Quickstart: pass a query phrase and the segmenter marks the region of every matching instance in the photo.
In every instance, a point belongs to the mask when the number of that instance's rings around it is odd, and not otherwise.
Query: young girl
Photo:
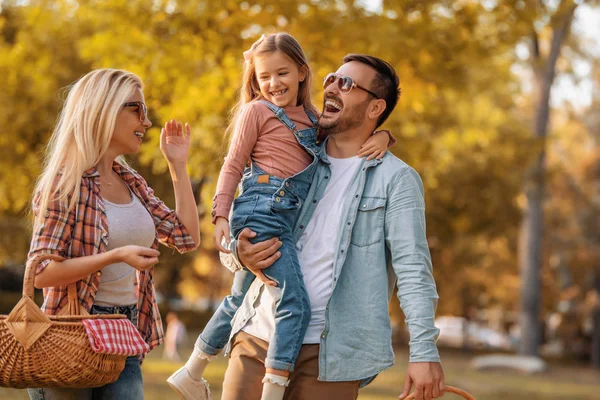
[[[160,148],[168,162],[176,198],[176,212],[170,209],[156,196],[143,178],[125,163],[121,155],[137,153],[147,129],[152,125],[148,118],[140,79],[132,73],[111,69],[101,69],[90,72],[72,86],[47,149],[45,166],[34,193],[33,207],[35,218],[29,258],[47,255],[60,256],[64,261],[41,261],[36,272],[35,287],[44,288],[43,312],[52,315],[59,314],[63,309],[68,310],[67,285],[75,283],[81,308],[92,314],[120,313],[126,315],[136,326],[151,349],[163,342],[163,329],[156,301],[153,280],[153,267],[158,261],[158,242],[183,252],[194,250],[200,243],[197,210],[186,168],[189,145],[190,128],[173,121],[167,123],[160,136]],[[144,398],[140,362],[137,357],[129,357],[122,373],[116,382],[94,389],[29,389],[30,399],[117,399],[140,400]]]
[[[259,241],[278,236],[282,242],[281,257],[263,273],[276,284],[278,301],[275,311],[275,331],[268,350],[262,400],[282,399],[288,379],[303,341],[310,317],[310,307],[292,237],[292,230],[302,204],[309,190],[320,152],[316,128],[316,111],[310,101],[311,73],[301,47],[293,37],[285,33],[262,36],[244,55],[246,60],[240,101],[232,123],[233,135],[228,155],[219,177],[212,215],[215,226],[215,243],[220,252],[229,252],[222,245],[222,239],[229,240],[230,232],[236,237],[246,226],[258,234],[253,240]],[[207,386],[202,377],[205,366],[228,342],[231,331],[231,321],[255,276],[249,271],[239,271],[235,276],[231,295],[226,297],[197,340],[194,351],[188,362],[168,379],[168,383],[185,399],[205,399],[197,394]],[[380,133],[369,139],[377,142],[373,156],[382,154],[388,146],[389,137],[387,133]],[[241,179],[243,184],[240,195],[234,201],[234,194]],[[247,160],[251,160],[251,166],[244,171]],[[233,202],[233,211],[230,221],[229,216]],[[364,146],[371,149],[372,142]]]

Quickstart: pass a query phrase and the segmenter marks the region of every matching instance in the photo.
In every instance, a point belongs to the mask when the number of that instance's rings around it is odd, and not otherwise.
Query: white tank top
[[[127,245],[135,245],[147,247],[151,247],[155,239],[156,232],[152,217],[137,197],[132,193],[132,201],[127,204],[117,204],[104,200],[106,214],[108,221],[108,242],[107,251]],[[120,306],[136,304],[138,300],[135,287],[136,281],[136,269],[125,263],[119,263],[111,264],[103,268],[99,288],[93,304],[103,306]]]

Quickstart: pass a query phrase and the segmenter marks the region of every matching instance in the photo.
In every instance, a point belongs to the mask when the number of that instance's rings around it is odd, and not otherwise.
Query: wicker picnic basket
[[[46,259],[62,262],[62,257],[51,255],[41,255],[31,259],[26,266],[23,287],[23,296],[8,316],[0,314],[0,386],[15,388],[28,388],[51,387],[74,388],[98,387],[115,381],[123,370],[127,356],[95,353],[92,349],[82,321],[84,319],[116,319],[127,318],[123,315],[89,315],[84,309],[80,308],[75,284],[68,285],[68,294],[69,304],[56,316],[46,316],[33,300],[35,275],[38,264]]]
[[[453,393],[462,396],[464,399],[469,400],[477,400],[472,395],[465,391],[461,389],[451,386],[445,386],[444,393]],[[408,396],[403,400],[414,400],[415,396],[414,392]]]

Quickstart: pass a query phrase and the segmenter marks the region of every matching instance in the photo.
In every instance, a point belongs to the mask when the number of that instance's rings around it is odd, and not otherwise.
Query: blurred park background
[[[327,0],[244,1],[222,0],[84,0],[78,1],[0,0],[0,313],[7,314],[20,297],[23,269],[31,228],[29,206],[33,184],[40,171],[42,153],[65,95],[62,89],[93,68],[107,67],[127,69],[143,77],[150,118],[154,123],[138,155],[129,159],[168,204],[174,206],[170,178],[158,145],[159,127],[172,117],[191,123],[193,129],[190,168],[196,190],[203,240],[200,250],[182,256],[163,249],[155,274],[161,309],[177,311],[190,332],[198,333],[230,286],[231,274],[221,267],[212,241],[211,204],[217,177],[228,143],[224,132],[241,83],[242,53],[263,33],[286,31],[295,36],[303,46],[315,76],[313,93],[320,109],[323,77],[338,67],[345,53],[370,53],[391,62],[401,78],[402,95],[399,105],[385,126],[399,139],[392,152],[420,172],[425,186],[429,243],[439,292],[438,324],[448,383],[465,387],[482,399],[600,399],[600,243],[600,1],[545,0],[389,0],[377,1]],[[392,398],[400,393],[406,361],[407,335],[396,298],[390,307],[395,327],[394,342],[398,347],[397,367],[385,373],[364,391],[360,399]],[[518,368],[499,371],[477,371],[470,360],[490,352],[534,357],[547,363],[545,372],[522,376],[522,358],[507,362]],[[161,360],[159,347],[144,366],[148,398],[172,398],[163,380],[180,364]],[[225,366],[224,360],[210,370],[212,386],[219,388]],[[0,389],[0,398],[23,398],[25,393]],[[181,355],[190,353],[190,337]]]

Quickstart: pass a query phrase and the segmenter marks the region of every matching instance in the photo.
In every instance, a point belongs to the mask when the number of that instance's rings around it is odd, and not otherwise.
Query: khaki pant
[[[268,343],[244,332],[240,331],[234,339],[228,365],[223,384],[222,400],[260,400],[263,386],[262,382],[265,372],[264,361],[267,353]],[[290,376],[290,384],[286,390],[284,400],[350,400],[357,399],[360,381],[336,382],[328,382],[318,381],[318,365],[319,345],[302,345],[294,370]]]

